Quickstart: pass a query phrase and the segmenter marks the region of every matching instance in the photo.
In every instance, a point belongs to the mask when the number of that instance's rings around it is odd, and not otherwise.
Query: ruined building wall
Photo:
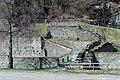
[[[19,66],[20,66],[20,63],[23,63],[24,61],[25,60],[20,58],[25,58],[27,61],[27,57],[29,61],[29,58],[39,57],[43,57],[44,55],[43,53],[42,55],[41,44],[41,36],[29,36],[28,33],[20,34],[17,33],[15,36],[13,33],[13,52],[14,66],[15,68]],[[9,46],[9,36],[7,32],[1,32],[0,35],[0,66],[1,68],[5,68],[8,67],[8,62]],[[21,68],[24,68],[25,63],[22,65],[21,66]],[[35,62],[33,61],[31,61],[31,63],[28,64],[32,64]]]
[[[49,41],[45,41],[45,46],[46,52],[43,48],[42,50],[43,43],[41,39],[41,36],[39,35],[33,35],[30,33],[24,32],[26,33],[14,33],[13,36],[13,58],[14,68],[23,69],[40,69],[40,61],[42,61],[42,68],[51,68],[57,66],[58,62],[57,56],[58,57],[59,57],[65,54],[69,54],[71,50],[72,49],[69,49],[65,47],[58,44],[53,43]],[[8,64],[9,60],[8,62],[9,46],[9,37],[8,33],[5,32],[1,32],[0,35],[0,68],[8,68]],[[46,53],[47,50],[47,55]]]
[[[65,26],[59,26],[57,27],[49,27],[48,30],[50,31],[48,35],[48,37],[51,37],[52,35],[52,38],[62,38],[75,39],[75,38],[81,41],[92,41],[99,40],[99,36],[94,33],[93,33],[89,31],[87,31],[83,29],[78,26],[69,26],[71,27],[67,26],[63,27]]]
[[[120,53],[118,52],[96,52],[95,55],[95,57],[99,63],[108,63],[108,65],[100,65],[101,69],[106,69],[104,68],[113,69],[120,69]]]
[[[13,36],[13,54],[14,64],[14,68],[31,69],[39,69],[41,66],[40,62],[42,61],[43,67],[44,68],[52,67],[57,66],[59,61],[58,62],[58,57],[67,56],[65,55],[70,55],[75,58],[76,58],[81,51],[87,47],[88,47],[88,45],[95,41],[97,41],[99,40],[99,36],[94,33],[84,30],[79,27],[73,26],[75,27],[63,27],[59,26],[61,27],[49,27],[49,33],[47,37],[47,38],[50,37],[53,39],[44,39],[38,34],[29,32],[29,31],[22,32],[18,33],[14,33]],[[0,35],[0,68],[4,68],[8,67],[8,63],[9,45],[9,40],[8,33],[4,32],[1,32]],[[58,39],[59,40],[54,40],[54,38]],[[67,37],[67,40],[63,40],[66,39]],[[73,39],[76,38],[78,39]],[[75,53],[75,57],[74,55]]]

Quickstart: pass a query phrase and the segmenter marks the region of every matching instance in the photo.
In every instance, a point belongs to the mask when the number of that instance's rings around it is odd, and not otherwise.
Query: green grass
[[[120,48],[116,48],[117,52],[120,52]]]
[[[4,68],[0,68],[0,70],[16,70],[16,69]]]
[[[99,26],[87,24],[88,23],[76,22],[67,22],[69,23],[64,22],[59,24],[62,26],[78,26],[78,24],[81,26],[83,26],[81,27],[87,29],[91,31],[95,31],[100,34],[102,38],[106,39],[107,41],[116,45],[120,45],[120,29],[118,29],[106,27]],[[37,31],[33,34],[37,35],[35,34],[40,34],[44,36],[46,36],[48,32],[48,26],[50,26],[50,23],[39,23],[41,24],[37,24],[33,25],[32,29],[34,29],[34,31]]]
[[[118,29],[106,27],[99,26],[87,24],[85,23],[78,23],[83,27],[81,28],[85,28],[91,31],[95,31],[101,35],[101,37],[105,38],[107,41],[112,43],[120,45],[120,29]]]
[[[111,28],[107,27],[100,26],[92,25],[86,23],[78,22],[67,22],[69,23],[64,22],[59,25],[64,26],[77,26],[79,24],[81,26],[83,26],[81,27],[91,31],[95,31],[100,34],[102,38],[106,39],[108,42],[113,43],[119,45],[120,45],[120,29]],[[47,26],[50,26],[50,24],[37,24],[36,29],[41,33],[45,35],[46,35],[48,31],[47,30]]]
[[[48,26],[50,26],[50,24],[40,23],[41,24],[37,24],[33,25],[33,29],[35,30],[37,34],[41,34],[42,36],[46,36],[48,32]]]

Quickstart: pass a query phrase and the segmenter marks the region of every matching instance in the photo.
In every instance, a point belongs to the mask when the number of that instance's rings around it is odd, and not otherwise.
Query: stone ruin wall
[[[96,58],[99,63],[110,63],[106,66],[107,65],[101,65],[100,64],[101,68],[105,69],[103,68],[114,69],[120,69],[120,53],[118,52],[96,52],[95,55]]]
[[[31,57],[32,56],[37,57],[35,56],[40,57],[45,55],[42,54],[41,45],[41,37],[40,36],[34,37],[36,36],[31,37],[33,36],[24,36],[27,34],[22,34],[24,35],[14,36],[13,34],[13,57]],[[3,33],[5,34],[1,34],[0,37],[0,54],[3,55],[8,55],[9,53],[9,38],[8,33]]]
[[[47,56],[52,58],[45,59],[43,63],[42,62],[44,68],[48,67],[52,67],[57,66],[57,59],[52,57],[58,57],[62,55],[69,54],[71,51],[71,49],[69,49],[74,47],[77,46],[77,43],[84,43],[84,40],[87,40],[87,43],[89,43],[89,38],[91,38],[90,41],[91,43],[91,40],[98,40],[98,37],[96,37],[90,33],[86,34],[87,32],[88,31],[83,31],[82,33],[82,30],[75,32],[77,31],[74,31],[79,29],[79,27],[68,27],[64,29],[63,27],[61,28],[57,27],[53,27],[51,31],[52,32],[51,35],[52,35],[54,39],[55,37],[64,38],[68,37],[75,38],[79,37],[81,39],[78,41],[55,41],[51,42],[49,41],[45,41],[45,48],[48,54],[47,55]],[[14,68],[31,69],[39,69],[40,65],[39,63],[40,61],[40,57],[46,57],[45,53],[46,52],[41,49],[42,45],[41,38],[40,36],[29,36],[25,33],[22,35],[13,36],[13,50],[14,64]],[[8,67],[8,63],[9,45],[9,40],[8,33],[6,33],[2,32],[1,34],[0,32],[0,68],[6,68]],[[106,53],[106,55],[102,53],[100,54],[95,54],[96,57],[99,62],[107,62],[107,57],[106,59],[107,54],[109,54],[110,58],[108,58],[108,61],[117,62],[119,63],[119,57],[114,55],[116,54],[111,53]],[[85,33],[88,37],[84,36]],[[59,45],[61,44],[65,44],[63,45]],[[111,57],[111,56],[115,56],[114,57]],[[64,32],[63,33],[63,34],[60,33]],[[67,48],[67,47],[71,47],[69,48]],[[72,34],[67,34],[70,33]],[[84,35],[79,35],[82,34]],[[56,44],[57,43],[58,43],[60,44]],[[66,47],[64,46],[68,46]],[[50,62],[51,64],[49,64]],[[114,59],[116,60],[113,60]],[[52,63],[51,62],[52,60]]]
[[[99,40],[99,36],[96,34],[89,31],[87,31],[83,29],[78,26],[74,26],[68,27],[69,26],[64,27],[63,25],[63,27],[61,26],[59,27],[49,27],[48,29],[50,32],[49,36],[52,36],[54,38],[64,38],[73,39],[77,39],[81,41],[94,41]]]
[[[8,40],[7,33],[0,33],[0,68],[7,68],[8,66],[8,58],[9,50],[8,43],[9,41]]]
[[[28,59],[29,61],[29,58],[39,57],[43,57],[44,55],[43,53],[42,55],[41,44],[41,37],[29,36],[25,36],[28,34],[24,34],[20,35],[13,35],[13,52],[14,66],[16,69],[19,65],[20,67],[20,64],[18,63],[24,62],[22,58]],[[1,32],[0,35],[0,68],[7,68],[8,66],[8,62],[9,46],[9,37],[8,33],[4,32]],[[32,62],[28,64],[33,64],[34,62],[35,61],[30,61]],[[21,65],[23,67],[23,68],[26,66]]]
[[[54,42],[46,41],[45,42],[45,48],[47,51],[47,56],[45,54],[44,50],[41,49],[42,45],[41,36],[30,36],[26,33],[23,34],[13,35],[13,50],[14,68],[23,69],[39,69],[40,65],[40,58],[42,57],[50,57],[44,59],[42,65],[43,63],[43,68],[46,68],[53,67],[57,66],[57,61],[56,57],[59,57],[63,55],[69,54],[71,51],[71,49],[65,47],[58,44],[52,43]],[[8,68],[8,64],[9,60],[8,62],[9,46],[9,38],[8,33],[1,33],[0,38],[0,68]],[[54,57],[56,58],[53,58]]]
[[[61,45],[57,44],[53,42],[47,41],[45,41],[45,48],[48,54],[47,55],[47,56],[56,57],[62,57],[64,55],[69,55],[71,51],[71,49]]]

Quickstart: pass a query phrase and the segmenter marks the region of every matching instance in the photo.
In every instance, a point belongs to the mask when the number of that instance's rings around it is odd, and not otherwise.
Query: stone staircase
[[[85,42],[83,43],[78,43],[78,45],[73,48],[70,54],[70,59],[71,57],[72,61],[75,61],[78,56],[79,53],[80,55],[83,50],[84,49],[88,47],[86,46],[92,42]]]
[[[49,39],[51,40],[44,38],[45,42],[45,49],[49,51],[47,51],[48,53],[48,57],[54,57],[63,58],[67,56],[69,56],[70,60],[71,61],[66,62],[69,63],[78,61],[77,59],[82,57],[80,56],[84,54],[85,57],[87,55],[86,51],[92,51],[99,48],[98,46],[103,45],[101,44],[102,40],[99,34],[89,31],[82,29],[77,28],[76,33],[76,35],[88,37],[90,35],[94,38],[92,41],[91,37],[90,40],[86,40],[89,39],[89,38],[84,39],[80,39],[80,38],[79,36],[79,40],[66,40],[66,42],[63,38],[63,40],[58,40],[60,41]],[[47,66],[45,67],[52,67],[52,62],[56,62],[56,59],[52,60],[54,59],[48,59],[46,57],[43,63],[45,65]],[[88,63],[90,62],[88,61],[90,60],[86,59],[84,60],[83,61],[83,62]],[[59,28],[54,28],[60,30],[62,29]],[[60,31],[57,35],[61,33]],[[66,36],[64,33],[63,34]],[[55,36],[57,37],[56,34]],[[62,39],[61,37],[60,39]],[[83,41],[84,40],[86,41]]]
[[[101,43],[97,46],[96,46],[93,48],[89,50],[92,51],[92,52],[99,49],[100,48],[105,44],[109,42],[104,42],[102,43]]]
[[[68,27],[60,26],[58,27],[49,27],[49,36],[50,34],[52,38],[58,38],[60,39],[65,38],[69,38],[67,39],[72,38],[78,38],[78,40],[76,40],[77,44],[76,46],[75,40],[70,40],[69,42],[65,42],[67,43],[61,41],[61,42],[59,41],[49,40],[51,43],[56,44],[60,46],[61,46],[71,49],[71,52],[69,54],[72,59],[76,57],[75,56],[77,57],[78,54],[85,52],[85,51],[90,49],[91,48],[95,48],[93,47],[99,45],[99,44],[92,46],[93,44],[98,43],[101,39],[100,35],[96,33],[83,29],[79,26],[72,26]],[[72,45],[74,46],[71,46],[71,42],[72,42]],[[75,45],[73,44],[74,42],[75,44]]]
[[[49,31],[52,33],[50,33],[53,38],[57,38],[57,37],[61,39],[67,37],[68,39],[72,37],[74,37],[73,34],[75,34],[75,39],[76,38],[78,38],[78,40],[74,40],[66,41],[63,42],[62,40],[57,41],[46,39],[45,40],[47,43],[46,47],[45,45],[47,51],[48,49],[48,47],[52,49],[47,52],[49,53],[50,51],[50,54],[54,54],[55,50],[56,52],[54,56],[57,55],[57,57],[64,58],[65,56],[69,56],[70,61],[69,59],[68,64],[69,62],[73,62],[77,61],[77,58],[81,58],[81,55],[84,55],[84,57],[87,55],[85,55],[87,51],[92,51],[96,49],[96,48],[98,49],[101,44],[102,40],[99,34],[97,33],[92,32],[87,30],[82,29],[79,27],[72,27],[74,29],[69,29],[70,27],[66,27],[66,29],[63,28],[65,27],[55,27],[51,29],[53,30]],[[70,43],[72,43],[72,45],[73,45],[72,47]],[[74,42],[75,44],[74,46],[73,44]],[[66,42],[65,43],[65,44],[62,43]],[[50,46],[48,45],[53,45],[51,46]],[[53,46],[54,46],[55,47],[51,47]],[[60,48],[55,48],[58,47]],[[88,62],[90,61],[85,61]],[[57,51],[58,49],[58,53]],[[67,54],[66,52],[67,50]],[[67,31],[68,30],[68,33]],[[57,53],[59,54],[56,54]]]
[[[68,62],[64,64],[68,66],[65,67],[68,69],[100,69],[99,64],[100,63],[96,64],[98,63],[93,61],[93,55],[95,54],[91,53],[97,50],[103,46],[105,44],[109,42],[106,41],[104,42],[100,40],[98,41],[93,42],[88,45],[87,46],[86,48],[82,49],[82,52],[79,48],[79,46],[75,47],[74,49],[75,51],[72,50],[71,52],[72,56],[72,59]],[[84,53],[84,58],[81,58],[81,54],[82,56]]]
[[[43,58],[43,62],[42,65],[43,63],[43,68],[53,68],[58,66],[59,62],[57,59],[59,58],[49,58],[45,57],[47,58]]]

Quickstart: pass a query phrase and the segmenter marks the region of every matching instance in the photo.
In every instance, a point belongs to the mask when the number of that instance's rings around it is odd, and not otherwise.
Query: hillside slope
[[[102,38],[107,40],[107,41],[116,45],[120,45],[120,29],[111,28],[107,27],[100,26],[92,25],[80,22],[79,23],[77,22],[68,22],[67,21],[67,25],[66,24],[66,23],[62,23],[60,24],[61,26],[78,26],[78,24],[83,28],[88,30],[91,31],[95,32],[101,35]],[[46,23],[41,23],[33,25],[32,30],[34,29],[34,31],[38,31],[35,33],[38,33],[44,36],[46,36],[48,32],[48,28],[47,27],[51,25],[50,23],[44,24]]]
[[[107,41],[112,43],[116,45],[120,45],[120,29],[118,29],[106,27],[99,26],[87,24],[85,23],[81,23],[79,24],[83,27],[81,28],[85,28],[89,30],[97,33],[101,35],[102,37],[103,38],[107,40]]]
[[[91,31],[95,32],[101,35],[102,38],[107,40],[107,41],[116,45],[120,45],[120,29],[111,28],[107,27],[100,26],[92,25],[80,22],[79,23],[77,22],[72,23],[74,22],[68,22],[67,21],[67,25],[66,24],[66,23],[63,23],[60,25],[65,26],[72,26],[70,25],[77,26],[78,26],[78,24],[83,28],[88,30]],[[47,26],[50,26],[50,24],[36,24],[36,27],[33,27],[37,29],[35,30],[39,30],[39,32],[45,35],[47,34]]]

